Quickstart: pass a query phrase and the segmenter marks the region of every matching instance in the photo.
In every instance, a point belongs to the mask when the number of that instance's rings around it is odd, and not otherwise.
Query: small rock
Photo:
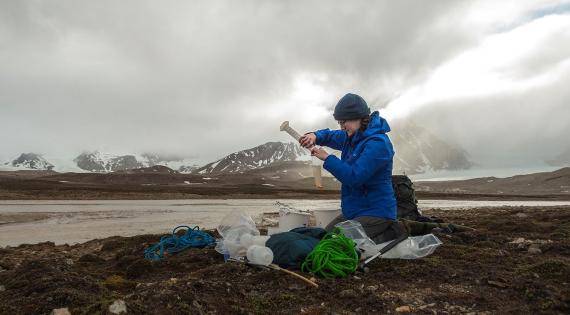
[[[514,244],[523,244],[527,241],[524,238],[520,237],[521,238],[517,238],[511,242],[509,243]]]
[[[402,306],[397,307],[395,311],[398,313],[407,313],[411,312],[411,310],[410,306],[406,305]]]
[[[72,259],[69,258],[65,260],[65,263],[70,266],[72,266],[74,263]]]
[[[366,290],[369,291],[373,292],[378,290],[378,286],[374,285],[366,287]]]
[[[58,309],[53,309],[50,315],[71,315],[71,314],[68,309],[69,308],[60,308]]]
[[[538,244],[531,244],[528,249],[528,253],[531,254],[538,254],[542,253],[542,252]]]
[[[125,301],[121,300],[115,300],[109,307],[109,312],[113,314],[118,314],[127,313],[127,307]]]
[[[177,278],[170,278],[170,282],[175,283],[177,282]]]
[[[4,285],[0,285],[0,292],[6,291],[6,289]]]
[[[361,280],[361,278],[357,276],[353,276],[353,278],[357,280]]]
[[[348,289],[341,291],[339,295],[342,297],[347,298],[354,298],[358,296],[358,295],[355,290],[351,289]]]
[[[524,213],[520,212],[521,213],[517,213],[515,216],[519,218],[528,218],[528,215]]]

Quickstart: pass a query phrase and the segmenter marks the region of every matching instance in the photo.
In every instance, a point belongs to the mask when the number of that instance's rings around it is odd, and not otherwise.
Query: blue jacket
[[[333,175],[342,183],[341,198],[341,205],[343,216],[347,219],[363,216],[381,217],[395,220],[397,213],[397,205],[392,186],[392,169],[394,152],[392,144],[386,133],[391,130],[387,122],[377,111],[372,114],[372,118],[365,132],[358,131],[349,138],[346,131],[323,129],[315,132],[317,145],[325,146],[342,151],[341,160],[331,154],[325,159],[323,167]]]

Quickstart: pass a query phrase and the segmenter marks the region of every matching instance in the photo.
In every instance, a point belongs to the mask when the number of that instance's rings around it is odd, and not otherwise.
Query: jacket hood
[[[368,136],[374,134],[384,134],[390,131],[391,131],[390,127],[388,123],[384,118],[380,116],[378,111],[376,111],[371,114],[372,118],[367,128],[364,132],[364,136]]]
[[[383,134],[387,133],[391,131],[390,127],[388,123],[384,118],[380,116],[378,111],[374,111],[371,115],[371,120],[367,127],[367,129],[363,132],[358,131],[354,136],[352,142],[357,142],[365,138],[376,135]]]

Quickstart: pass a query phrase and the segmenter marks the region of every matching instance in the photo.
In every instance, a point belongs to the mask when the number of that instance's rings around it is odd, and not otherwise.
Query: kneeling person
[[[397,211],[397,204],[392,186],[392,169],[394,152],[392,144],[387,134],[390,130],[388,123],[377,111],[371,113],[367,104],[363,98],[354,94],[348,94],[341,98],[335,108],[333,115],[340,125],[340,130],[323,129],[304,135],[299,141],[302,146],[309,147],[315,145],[326,146],[342,152],[340,159],[315,146],[312,150],[312,155],[324,161],[323,167],[341,182],[341,204],[342,214],[336,218],[326,227],[327,231],[333,230],[335,224],[347,220],[354,220],[361,223],[367,235],[377,244],[397,238],[406,230],[396,221]]]

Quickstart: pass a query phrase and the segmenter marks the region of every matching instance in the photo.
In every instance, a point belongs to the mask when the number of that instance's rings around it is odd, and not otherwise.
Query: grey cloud
[[[494,167],[513,167],[538,166],[569,148],[566,136],[570,134],[568,98],[570,100],[570,91],[567,87],[570,77],[570,72],[558,81],[543,87],[530,89],[516,94],[502,94],[480,98],[460,99],[443,103],[431,104],[414,113],[413,118],[418,124],[425,126],[437,135],[443,136],[448,140],[463,146],[477,163]]]
[[[280,121],[296,117],[275,117],[253,120],[242,114],[272,106],[288,95],[293,88],[292,81],[300,73],[323,73],[327,75],[328,107],[347,90],[362,93],[374,108],[380,108],[401,91],[424,80],[435,67],[479,41],[480,34],[457,22],[469,7],[457,1],[441,1],[420,5],[415,1],[382,2],[376,1],[301,1],[191,1],[7,1],[0,4],[0,139],[3,144],[0,154],[13,155],[23,151],[31,151],[73,155],[83,150],[101,149],[116,152],[162,152],[168,154],[200,156],[203,160],[212,160],[230,152],[274,140],[290,140],[277,130]],[[334,121],[321,119],[312,124],[296,122],[300,129],[307,130],[326,125],[334,127]]]

